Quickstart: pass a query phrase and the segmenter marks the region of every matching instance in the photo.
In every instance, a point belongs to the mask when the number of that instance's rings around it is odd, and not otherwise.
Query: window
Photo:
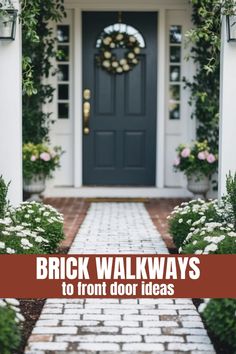
[[[180,119],[180,115],[181,107],[180,108],[181,100],[181,68],[182,46],[182,26],[176,25],[171,25],[169,31],[169,90],[169,119],[173,120]]]
[[[70,83],[71,53],[71,46],[70,25],[57,25],[57,38],[58,42],[57,47],[58,51],[57,64],[58,71],[57,72],[57,103],[58,115],[57,115],[59,119],[69,119],[70,113],[70,95],[71,95],[70,91],[71,87]]]

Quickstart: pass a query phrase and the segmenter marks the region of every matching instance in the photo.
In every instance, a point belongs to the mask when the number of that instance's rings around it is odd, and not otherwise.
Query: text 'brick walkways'
[[[48,299],[31,336],[25,354],[68,354],[109,353],[172,353],[211,354],[215,353],[197,310],[190,299],[105,299]],[[101,253],[145,253],[154,254],[169,253],[160,235],[153,224],[147,211],[142,203],[92,203],[88,213],[70,250],[70,254]]]

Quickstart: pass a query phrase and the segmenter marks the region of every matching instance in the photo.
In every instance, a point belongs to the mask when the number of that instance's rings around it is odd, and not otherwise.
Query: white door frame
[[[78,188],[83,186],[83,149],[82,144],[83,140],[82,131],[82,92],[83,88],[82,75],[82,66],[83,68],[82,57],[83,52],[82,43],[82,11],[117,11],[121,10],[130,11],[150,11],[157,12],[158,19],[157,38],[157,61],[158,65],[157,72],[157,97],[156,152],[156,182],[155,186],[158,188],[164,188],[164,174],[165,168],[164,164],[165,124],[165,91],[164,89],[166,81],[166,60],[165,56],[166,50],[166,34],[165,30],[166,26],[165,19],[166,10],[171,9],[184,9],[189,8],[188,1],[179,0],[171,1],[159,1],[148,0],[144,2],[137,1],[130,4],[123,0],[118,3],[111,1],[106,1],[96,2],[83,0],[81,1],[74,1],[68,0],[66,3],[66,8],[73,9],[74,13],[74,44],[74,98],[73,96],[74,107],[74,187]]]

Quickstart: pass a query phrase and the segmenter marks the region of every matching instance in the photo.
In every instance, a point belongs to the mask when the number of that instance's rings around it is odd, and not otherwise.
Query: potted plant
[[[195,198],[204,198],[210,187],[209,181],[212,174],[217,171],[218,160],[217,156],[210,148],[207,141],[200,142],[196,141],[190,145],[180,144],[177,149],[177,156],[174,162],[174,166],[176,171],[182,171],[187,177],[188,182],[187,186],[188,190],[192,192]]]
[[[60,167],[60,157],[62,153],[61,148],[59,147],[50,148],[50,147],[44,144],[38,144],[28,143],[23,145],[23,177],[24,181],[23,185],[24,191],[31,194],[30,200],[40,201],[40,195],[45,189],[45,184],[46,178],[52,177],[52,173],[56,168]]]

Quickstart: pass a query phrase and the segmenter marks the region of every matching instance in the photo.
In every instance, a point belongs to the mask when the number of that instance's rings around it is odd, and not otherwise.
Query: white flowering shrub
[[[197,226],[203,225],[207,222],[219,221],[220,218],[219,213],[220,208],[216,200],[207,202],[203,200],[199,199],[197,200],[193,200],[189,202],[184,202],[179,206],[175,207],[173,211],[168,218],[169,222],[169,231],[177,248],[182,247],[183,243],[190,231],[190,230],[194,225]]]
[[[0,299],[0,354],[12,354],[19,346],[21,339],[21,325],[25,318],[20,314],[19,302],[15,299]]]
[[[46,253],[55,253],[60,243],[64,239],[63,222],[63,216],[56,209],[49,205],[45,205],[41,203],[33,202],[24,202],[18,207],[12,210],[9,210],[8,216],[9,216],[15,225],[20,225],[26,227],[32,233],[36,236],[35,241],[39,240],[41,241],[40,248]]]
[[[232,224],[214,222],[206,223],[203,227],[198,221],[194,223],[195,227],[192,227],[189,233],[183,243],[182,247],[179,248],[179,252],[185,254],[236,254],[236,232],[235,232]],[[200,227],[196,227],[196,223],[198,226]]]
[[[224,347],[227,346],[225,353],[236,353],[236,299],[209,299],[199,306],[199,311],[202,315],[206,324],[208,331],[216,337],[221,343]]]
[[[10,217],[4,219],[0,219],[0,254],[41,254],[48,243],[48,240],[44,239],[39,233],[31,230],[28,224],[22,225],[15,225]]]

